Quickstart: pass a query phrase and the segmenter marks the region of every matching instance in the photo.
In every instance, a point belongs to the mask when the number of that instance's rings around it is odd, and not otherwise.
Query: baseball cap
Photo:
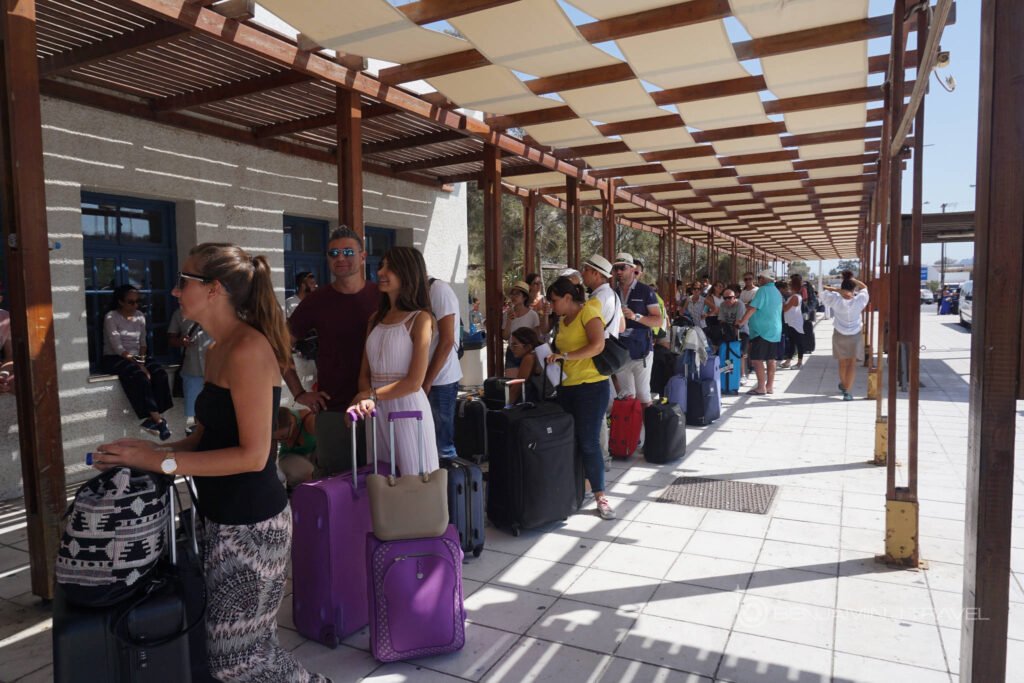
[[[594,270],[604,277],[611,277],[612,271],[612,264],[606,259],[603,256],[595,254],[588,258],[583,265]]]
[[[621,252],[615,256],[615,264],[626,264],[630,266],[634,266],[634,259],[632,255],[626,252]]]
[[[580,272],[572,268],[566,268],[559,273],[559,277],[572,277],[581,278]]]

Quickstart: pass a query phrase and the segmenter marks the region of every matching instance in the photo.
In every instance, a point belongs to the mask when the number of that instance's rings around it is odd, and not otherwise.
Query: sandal
[[[767,394],[769,392],[761,392],[756,390],[756,388],[753,388],[743,393],[747,395],[751,395],[762,396]]]

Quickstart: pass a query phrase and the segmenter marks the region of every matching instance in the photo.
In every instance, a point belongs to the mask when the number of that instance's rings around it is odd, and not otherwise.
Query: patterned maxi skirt
[[[210,670],[218,680],[252,683],[322,683],[327,678],[307,672],[293,655],[280,646],[277,635],[277,614],[283,599],[292,533],[291,507],[287,506],[281,513],[263,522],[251,525],[223,525],[203,520],[202,547],[203,565],[208,598],[206,614],[207,642]]]

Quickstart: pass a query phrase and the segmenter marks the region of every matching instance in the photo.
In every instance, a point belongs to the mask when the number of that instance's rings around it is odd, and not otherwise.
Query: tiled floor
[[[517,537],[489,528],[484,555],[464,566],[468,641],[460,654],[383,666],[370,657],[366,632],[356,634],[334,651],[306,641],[291,629],[289,599],[280,613],[280,639],[310,667],[340,681],[553,681],[564,682],[729,681],[765,683],[776,681],[902,681],[950,683],[957,680],[962,572],[969,336],[948,318],[936,318],[929,307],[924,314],[920,442],[921,552],[930,565],[927,571],[892,570],[872,560],[883,547],[885,471],[866,464],[873,450],[875,403],[840,401],[836,392],[835,365],[829,355],[830,323],[818,324],[818,350],[799,372],[780,372],[775,396],[727,398],[724,417],[710,428],[689,428],[689,455],[680,462],[658,467],[637,460],[614,464],[607,490],[615,497],[618,520],[603,523],[590,508],[551,528]],[[49,614],[30,595],[19,503],[0,506],[0,681],[50,680]],[[660,490],[681,473],[780,485],[769,514],[760,516],[655,503]],[[1024,679],[1024,533],[1014,534],[1007,680]],[[1024,532],[1024,504],[1014,517],[1015,531]],[[854,393],[864,396],[863,376]],[[1024,418],[1017,431],[1024,441]],[[897,477],[907,476],[902,462]]]

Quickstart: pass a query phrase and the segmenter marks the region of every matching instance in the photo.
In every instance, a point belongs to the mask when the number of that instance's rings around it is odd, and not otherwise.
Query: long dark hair
[[[422,253],[411,247],[397,246],[388,250],[381,261],[400,279],[400,289],[395,304],[396,310],[407,311],[431,311],[426,265]],[[381,293],[378,309],[372,324],[374,326],[382,321],[391,308],[390,298],[387,294]]]
[[[562,276],[558,278],[547,288],[546,295],[549,300],[555,297],[561,297],[571,293],[574,302],[579,303],[586,303],[586,292],[584,286],[575,284],[567,277]]]
[[[227,294],[239,318],[264,335],[270,344],[282,370],[288,367],[290,360],[290,340],[283,314],[275,293],[269,264],[264,256],[250,256],[239,246],[228,243],[202,243],[191,249],[189,255],[197,258],[199,272],[203,277],[220,282]]]
[[[542,341],[536,331],[532,328],[528,326],[524,326],[516,329],[510,335],[515,338],[521,343],[534,349],[542,345]]]
[[[119,310],[121,302],[133,291],[138,292],[138,288],[130,284],[123,284],[114,289],[106,312],[116,311]]]

